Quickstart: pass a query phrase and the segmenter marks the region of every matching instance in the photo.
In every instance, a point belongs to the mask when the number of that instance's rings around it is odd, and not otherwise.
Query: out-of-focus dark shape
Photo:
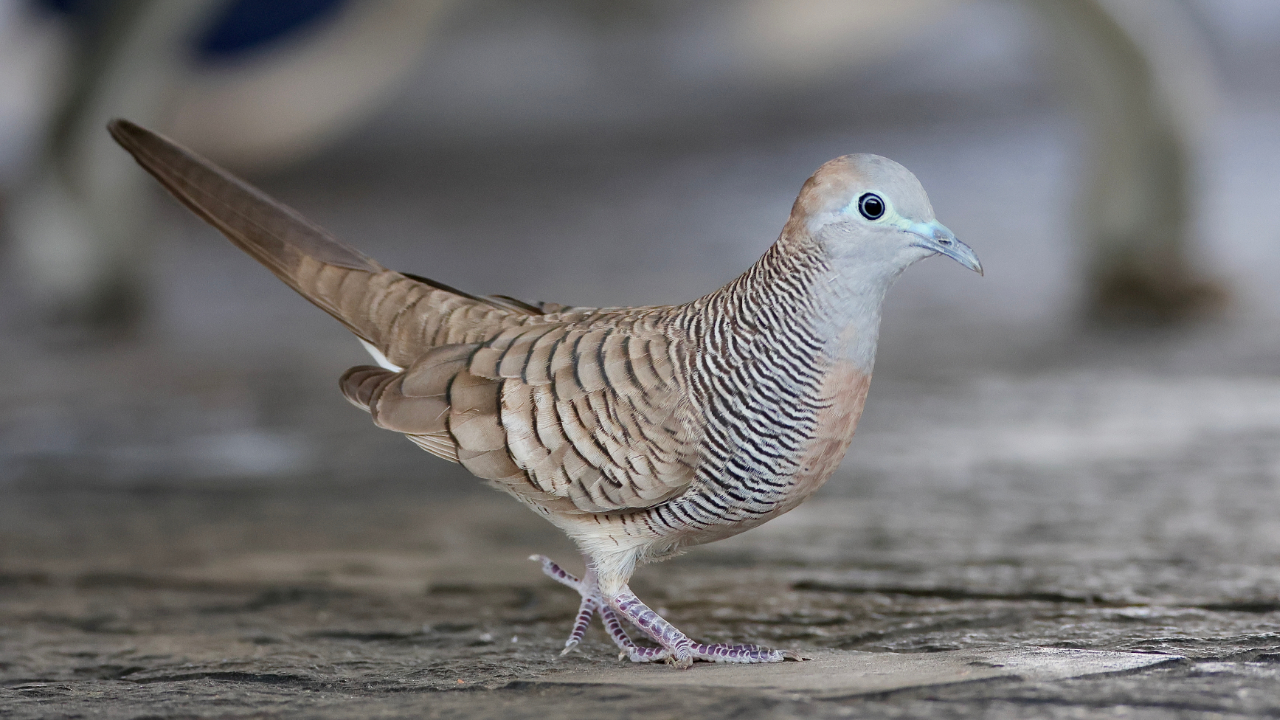
[[[1088,125],[1088,178],[1078,202],[1077,225],[1089,247],[1091,285],[1088,289],[1092,313],[1106,319],[1176,320],[1218,310],[1226,300],[1226,291],[1197,267],[1190,252],[1197,158],[1216,101],[1210,53],[1182,4],[1160,0],[1076,0],[1056,3],[1033,0],[1029,3],[1047,22],[1057,43],[1059,74]]]
[[[218,60],[224,58],[234,62],[247,52],[252,53],[285,37],[306,30],[312,25],[326,21],[342,11],[348,0],[290,0],[286,2],[262,2],[258,0],[234,0],[223,8],[207,29],[195,42],[197,55],[202,59]]]
[[[6,216],[18,278],[46,318],[109,327],[128,326],[141,310],[145,245],[142,239],[150,206],[145,200],[145,186],[126,171],[128,164],[99,139],[101,122],[118,108],[155,120],[163,114],[170,89],[180,81],[190,29],[206,21],[221,0],[192,0],[188,2],[136,2],[62,3],[60,8],[74,14],[76,45],[66,96],[52,119],[44,150],[30,182],[15,196]]]
[[[198,149],[234,166],[272,167],[297,159],[361,118],[413,63],[443,1],[312,0],[285,3],[260,0],[83,0],[45,3],[66,16],[74,29],[73,62],[66,95],[51,119],[45,147],[29,182],[17,193],[5,216],[18,276],[42,318],[107,329],[129,328],[143,310],[148,250],[149,193],[129,160],[121,155],[102,131],[108,118],[123,114],[166,128]]]

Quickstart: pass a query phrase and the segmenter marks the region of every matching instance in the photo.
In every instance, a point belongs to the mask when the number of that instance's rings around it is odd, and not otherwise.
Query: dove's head
[[[804,185],[792,213],[792,222],[801,223],[806,234],[821,246],[825,255],[838,271],[844,268],[878,269],[893,277],[916,261],[937,254],[944,255],[981,274],[983,269],[973,250],[959,241],[951,231],[936,220],[929,199],[916,177],[902,165],[876,154],[845,155],[825,163]]]

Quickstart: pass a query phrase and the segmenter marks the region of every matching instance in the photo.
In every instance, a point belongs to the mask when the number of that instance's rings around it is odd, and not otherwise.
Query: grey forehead
[[[899,163],[881,156],[869,154],[849,156],[850,163],[859,177],[859,191],[874,191],[884,195],[900,215],[916,219],[933,219],[933,212],[925,190],[913,173]]]

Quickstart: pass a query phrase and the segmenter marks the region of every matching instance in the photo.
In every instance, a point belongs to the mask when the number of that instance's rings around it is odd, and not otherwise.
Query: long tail
[[[367,276],[386,271],[378,263],[344,244],[293,210],[170,140],[126,120],[116,118],[107,125],[112,137],[172,194],[193,212],[222,232],[235,245],[259,261],[293,289],[343,323],[359,336],[376,345],[377,336],[340,306],[346,304],[322,287],[345,284],[341,279],[325,275],[358,273]]]
[[[340,241],[290,208],[170,140],[126,120],[116,118],[107,126],[113,138],[184,205],[223,233],[234,244],[263,264],[285,283],[339,321],[396,365],[405,366],[433,345],[472,341],[497,333],[512,314],[537,314],[539,309],[494,298],[480,298],[422,277],[391,271]]]

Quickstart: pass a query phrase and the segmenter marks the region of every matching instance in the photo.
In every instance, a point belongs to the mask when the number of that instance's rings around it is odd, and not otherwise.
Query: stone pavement
[[[802,650],[816,660],[774,668],[698,668],[685,674],[619,663],[603,632],[594,629],[579,654],[557,657],[577,599],[523,558],[538,551],[572,563],[573,548],[538,517],[366,423],[328,390],[333,379],[303,364],[295,376],[247,372],[210,378],[198,362],[162,373],[137,348],[85,353],[80,367],[114,368],[123,393],[133,372],[173,394],[146,403],[197,403],[235,419],[238,402],[257,408],[265,428],[236,441],[217,428],[201,430],[208,443],[241,448],[259,475],[235,477],[210,450],[208,474],[165,475],[162,467],[124,472],[141,452],[84,460],[47,450],[6,483],[0,511],[0,717],[474,716],[564,717],[688,715],[709,717],[870,716],[1040,717],[1098,712],[1130,716],[1275,715],[1280,707],[1280,379],[1252,367],[1253,359],[1274,357],[1275,335],[1244,322],[1236,328],[1217,324],[1138,341],[1097,333],[1078,336],[1083,359],[1034,372],[937,379],[891,377],[877,383],[866,424],[839,476],[806,506],[751,532],[639,571],[633,584],[639,594],[697,638],[757,642]],[[262,469],[287,464],[287,429],[312,439],[294,442],[320,458],[275,476]],[[139,422],[103,434],[156,432]],[[1047,670],[1009,660],[1053,657]]]

